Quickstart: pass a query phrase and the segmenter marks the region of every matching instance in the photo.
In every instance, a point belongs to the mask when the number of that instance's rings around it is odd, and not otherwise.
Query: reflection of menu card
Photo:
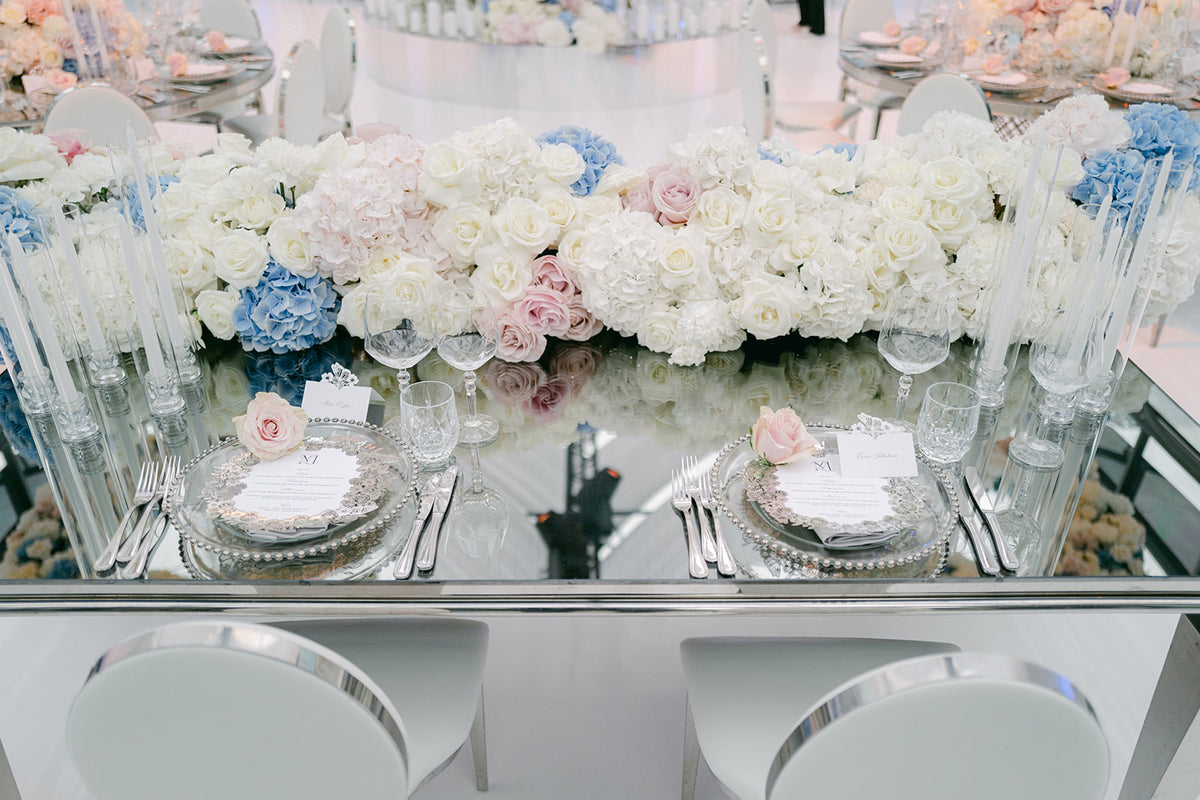
[[[846,478],[842,476],[838,454],[824,457],[806,459],[776,468],[775,476],[779,490],[783,493],[787,507],[797,516],[823,519],[836,525],[850,526],[865,522],[881,521],[895,513],[886,487],[889,483],[886,478]]]
[[[336,448],[322,448],[313,450],[302,450],[275,460],[263,461],[251,467],[244,480],[245,488],[232,500],[235,510],[267,520],[285,520],[297,517],[316,517],[340,507],[351,488],[351,481],[359,472],[358,457]]]

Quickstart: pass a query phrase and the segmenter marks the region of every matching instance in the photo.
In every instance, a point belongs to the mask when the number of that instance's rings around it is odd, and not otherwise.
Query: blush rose
[[[779,465],[790,463],[813,454],[819,443],[807,430],[794,410],[786,408],[775,411],[764,405],[760,410],[760,416],[751,429],[751,443],[753,450],[770,464]]]
[[[278,394],[271,392],[259,392],[247,405],[246,414],[233,419],[237,438],[250,452],[262,460],[274,460],[297,449],[303,440],[309,415],[303,410],[292,406]]]

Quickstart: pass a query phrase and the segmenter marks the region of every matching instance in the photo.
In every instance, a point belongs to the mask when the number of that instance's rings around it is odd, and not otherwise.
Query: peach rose
[[[56,93],[59,93],[74,87],[77,83],[77,75],[60,69],[47,70],[43,75],[47,87]]]
[[[927,44],[926,40],[919,36],[915,35],[911,35],[902,40],[899,45],[900,52],[910,55],[918,55],[926,48]]]
[[[760,410],[760,415],[751,431],[751,443],[753,450],[770,464],[779,465],[790,463],[813,454],[818,444],[817,440],[807,432],[798,415],[790,407],[775,411],[764,405]]]
[[[963,46],[965,55],[970,56],[974,55],[977,51],[980,43],[977,37],[973,35],[968,35],[963,41]]]
[[[187,74],[188,64],[187,56],[181,52],[175,51],[170,53],[166,56],[165,63],[172,76],[183,76]]]
[[[1007,69],[1009,62],[1005,56],[999,53],[992,53],[985,58],[982,67],[985,72],[990,75],[997,75]]]
[[[274,460],[297,449],[303,440],[309,415],[303,410],[292,406],[275,392],[260,392],[247,404],[247,414],[233,418],[234,425],[238,439],[250,452],[262,460]]]
[[[1110,67],[1102,72],[1098,73],[1097,77],[1105,87],[1112,88],[1117,88],[1123,85],[1130,80],[1131,74],[1129,70],[1119,67]]]
[[[882,31],[885,35],[898,38],[902,31],[902,26],[894,19],[890,19],[882,26]]]
[[[205,37],[209,48],[212,52],[223,52],[229,49],[225,34],[220,31],[214,30],[208,32]]]

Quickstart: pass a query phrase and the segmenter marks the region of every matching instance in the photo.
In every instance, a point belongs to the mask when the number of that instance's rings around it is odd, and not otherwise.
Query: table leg
[[[1179,781],[1195,760],[1187,755],[1200,756],[1200,725],[1196,725],[1197,714],[1200,710],[1200,615],[1181,615],[1144,722],[1118,800],[1149,800],[1153,797],[1166,798],[1168,788]],[[1187,792],[1170,796],[1193,798],[1200,792],[1200,786],[1193,784]],[[1186,738],[1190,740],[1187,747],[1182,747]]]

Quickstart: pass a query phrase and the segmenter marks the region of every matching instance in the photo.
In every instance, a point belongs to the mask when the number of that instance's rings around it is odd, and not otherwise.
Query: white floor
[[[771,617],[549,616],[490,617],[490,651],[485,685],[492,800],[655,800],[679,796],[684,698],[677,644],[685,637],[703,635],[825,635],[923,639],[953,642],[968,650],[1002,652],[1041,663],[1070,677],[1092,701],[1109,739],[1112,763],[1107,797],[1115,800],[1177,618],[1169,614],[1077,614]],[[96,657],[122,637],[170,620],[164,617],[7,617],[0,620],[0,733],[24,800],[70,800],[87,798],[65,756],[64,723],[72,697]],[[475,795],[470,758],[465,753],[418,795],[429,800],[461,800]],[[710,800],[724,796],[710,776],[702,772],[696,798]],[[179,713],[187,715],[188,687],[180,686]],[[1193,800],[1196,787],[1171,798]],[[786,696],[787,686],[760,688]]]

